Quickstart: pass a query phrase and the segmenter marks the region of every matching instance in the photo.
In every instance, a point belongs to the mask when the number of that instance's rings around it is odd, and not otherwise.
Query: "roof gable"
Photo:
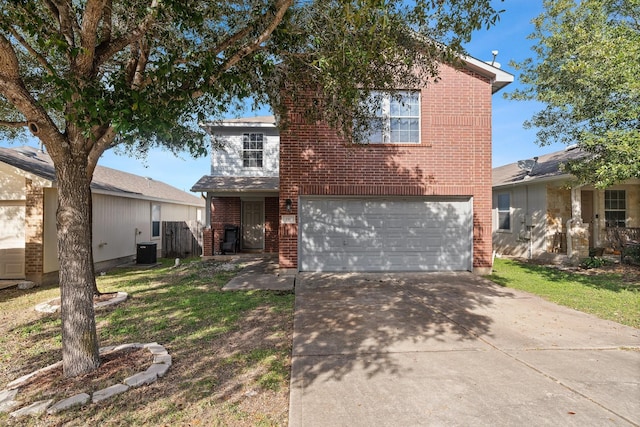
[[[461,59],[463,61],[464,67],[472,71],[489,78],[492,88],[492,95],[514,81],[514,77],[511,73],[506,72],[501,69],[482,61],[470,56],[462,56]]]

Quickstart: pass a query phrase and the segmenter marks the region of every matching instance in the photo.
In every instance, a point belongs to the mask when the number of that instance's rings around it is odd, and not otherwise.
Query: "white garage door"
[[[25,238],[25,209],[24,205],[0,205],[0,279],[19,279],[24,278]]]
[[[472,204],[470,199],[394,198],[389,199],[369,198],[304,198],[300,199],[300,220],[299,264],[301,271],[421,271],[472,270]]]

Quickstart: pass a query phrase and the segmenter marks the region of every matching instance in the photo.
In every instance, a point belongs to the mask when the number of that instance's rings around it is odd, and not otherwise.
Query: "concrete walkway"
[[[296,271],[289,269],[280,269],[278,266],[277,254],[243,254],[236,256],[216,257],[213,259],[224,260],[232,264],[237,264],[241,266],[240,272],[223,287],[223,290],[228,291],[265,290],[280,291],[290,291],[294,289],[296,277]]]
[[[640,425],[640,331],[550,303],[529,294],[500,287],[469,273],[433,274],[304,274],[297,278],[289,426],[434,426],[593,425]]]

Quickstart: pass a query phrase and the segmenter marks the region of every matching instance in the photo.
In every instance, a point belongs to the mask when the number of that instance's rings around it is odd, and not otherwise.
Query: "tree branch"
[[[263,32],[251,43],[244,47],[230,58],[224,63],[221,71],[225,72],[237,64],[241,60],[248,55],[259,49],[261,44],[265,42],[270,37],[273,32],[282,21],[286,12],[293,4],[293,0],[280,0],[276,5],[277,10],[271,22]]]
[[[234,34],[225,40],[220,43],[217,48],[214,52],[215,56],[223,52],[230,47],[235,43],[243,38],[249,34],[252,29],[250,25]]]
[[[82,19],[81,34],[81,43],[82,49],[77,61],[78,70],[81,75],[88,76],[91,74],[94,68],[94,58],[96,53],[97,35],[97,30],[102,18],[106,3],[106,0],[88,0],[84,12]]]
[[[159,0],[153,0],[149,8],[149,13],[137,27],[131,31],[128,37],[122,37],[105,44],[99,45],[96,50],[95,60],[96,66],[99,66],[115,54],[131,44],[141,39],[143,35],[147,32],[155,21],[158,11],[161,6]]]
[[[100,128],[98,133],[96,142],[92,146],[90,150],[87,154],[89,179],[91,178],[99,159],[102,155],[112,144],[116,136],[116,132],[112,126],[105,126]]]
[[[0,80],[17,80],[20,78],[19,71],[19,63],[14,50],[11,44],[4,35],[0,33]]]
[[[293,4],[293,0],[279,0],[276,4],[276,12],[275,12],[272,20],[262,33],[254,40],[247,44],[223,63],[218,74],[210,78],[209,81],[211,83],[215,82],[219,76],[227,71],[237,64],[245,57],[260,50],[262,45],[271,35],[282,21],[287,11]],[[197,90],[192,93],[192,98],[196,98],[201,96],[205,93],[201,90]],[[237,39],[241,38],[240,33],[228,40],[229,46]]]
[[[147,65],[150,51],[150,48],[148,44],[145,40],[141,40],[140,43],[139,56],[134,74],[131,88],[141,88],[144,78],[144,72]]]
[[[47,0],[46,3],[55,17],[58,21],[60,26],[60,31],[70,48],[75,46],[74,28],[77,28],[77,23],[71,9],[71,2],[67,0]]]
[[[49,75],[52,75],[51,67],[46,58],[34,49],[13,27],[10,27],[10,32],[31,55],[46,69]]]
[[[102,18],[103,28],[102,26],[103,32],[101,35],[101,40],[100,44],[107,43],[111,41],[112,31],[112,13],[113,9],[112,0],[107,0],[104,8],[104,12]]]
[[[47,146],[48,150],[61,150],[68,145],[63,136],[59,131],[55,124],[45,110],[25,87],[20,75],[18,61],[16,54],[10,42],[6,39],[4,35],[0,33],[0,92],[25,118],[30,130],[41,139],[45,143],[49,142],[53,147]],[[46,134],[46,138],[41,135]]]
[[[25,127],[29,124],[28,123],[27,121],[15,121],[17,122],[0,120],[0,127],[17,128]]]

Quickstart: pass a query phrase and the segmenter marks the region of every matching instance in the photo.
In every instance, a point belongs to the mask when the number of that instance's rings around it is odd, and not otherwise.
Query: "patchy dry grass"
[[[173,359],[173,364],[166,376],[155,383],[128,392],[105,401],[52,416],[14,420],[0,413],[0,425],[143,425],[264,426],[287,425],[292,324],[293,320],[293,293],[260,291],[222,292],[220,287],[237,273],[223,271],[215,261],[193,261],[173,270],[168,262],[160,268],[142,271],[136,268],[120,269],[98,279],[98,286],[102,292],[123,291],[129,293],[129,300],[115,307],[98,310],[96,318],[101,346],[138,342],[157,342],[166,347]],[[49,315],[35,312],[33,308],[36,304],[60,295],[57,287],[41,287],[29,290],[5,289],[0,292],[0,389],[14,379],[60,360],[61,356],[60,320],[58,314]]]

